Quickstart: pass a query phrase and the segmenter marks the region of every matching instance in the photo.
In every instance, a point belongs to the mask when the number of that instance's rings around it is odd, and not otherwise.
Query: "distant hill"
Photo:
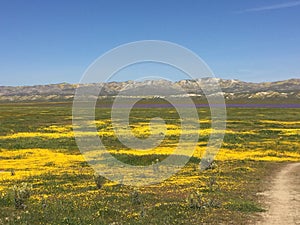
[[[203,78],[196,80],[182,80],[174,83],[161,80],[138,82],[133,81],[119,82],[112,82],[101,84],[87,84],[83,85],[91,88],[103,85],[101,96],[116,96],[122,89],[128,85],[130,85],[136,88],[141,89],[151,84],[162,89],[167,85],[174,86],[178,85],[186,91],[189,95],[194,96],[204,97],[203,91],[198,87],[204,84],[206,88],[217,80],[227,100],[256,100],[263,100],[270,99],[285,100],[300,101],[300,79],[291,79],[282,81],[272,82],[253,83],[236,80],[228,80],[216,78]],[[39,101],[63,101],[72,100],[76,89],[80,85],[78,84],[59,83],[61,84],[38,85],[30,86],[0,86],[0,102],[16,102]],[[210,93],[214,95],[218,93]]]

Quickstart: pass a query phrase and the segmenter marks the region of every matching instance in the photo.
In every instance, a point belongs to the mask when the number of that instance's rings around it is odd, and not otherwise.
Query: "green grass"
[[[40,169],[41,174],[37,174],[29,168],[25,176],[18,176],[23,170],[13,166],[12,162],[18,162],[21,166],[26,158],[31,158],[32,154],[20,154],[17,150],[26,149],[49,149],[50,151],[63,153],[66,157],[80,154],[79,150],[73,137],[46,138],[42,137],[20,137],[12,139],[6,138],[0,140],[0,159],[7,167],[0,166],[7,173],[13,168],[16,173],[15,177],[6,177],[0,171],[0,224],[199,224],[203,223],[212,224],[244,224],[257,213],[264,211],[264,207],[260,205],[256,193],[265,190],[270,175],[284,164],[288,159],[285,154],[292,153],[300,153],[299,144],[299,132],[288,133],[289,128],[296,131],[300,129],[299,118],[300,109],[279,109],[229,108],[227,127],[230,132],[225,135],[223,146],[220,152],[225,151],[233,152],[236,157],[231,159],[220,158],[216,161],[217,167],[199,173],[198,166],[200,159],[198,155],[192,157],[183,169],[162,183],[154,185],[138,188],[107,182],[102,189],[97,189],[94,179],[92,168],[84,161],[76,161],[65,166],[57,163],[55,157],[45,161]],[[70,126],[72,122],[71,103],[39,103],[23,104],[0,104],[0,138],[22,132],[39,132],[43,133],[56,132],[42,129],[55,125],[59,127]],[[119,142],[115,135],[101,137],[105,145],[116,150],[112,154],[121,161],[134,165],[149,165],[156,159],[164,159],[167,155],[161,154],[141,155],[127,154],[125,146]],[[173,109],[156,109],[151,112],[141,108],[137,108],[131,111],[130,125],[134,127],[149,120],[153,117],[160,116],[165,119],[167,124],[178,125],[180,121],[177,112]],[[14,205],[14,194],[12,190],[13,186],[24,182],[33,184],[32,194],[28,201],[24,210],[15,210]],[[110,122],[110,110],[101,108],[96,108],[96,118],[107,123],[97,125],[97,130],[107,130],[112,129]],[[186,199],[192,193],[199,193],[204,203],[219,202],[203,208],[191,208]],[[210,127],[210,111],[206,108],[200,108],[198,112],[202,121],[201,128],[206,129]],[[250,153],[255,150],[275,159],[267,161],[256,158],[239,157],[245,153]],[[160,144],[162,148],[177,145],[179,135],[170,135]],[[209,136],[205,135],[199,137],[199,147],[204,149]],[[132,194],[137,191],[142,204],[133,203]],[[213,188],[209,188],[209,179],[216,177],[216,184]],[[8,156],[10,152],[18,152],[14,156]],[[298,159],[290,157],[291,161]]]

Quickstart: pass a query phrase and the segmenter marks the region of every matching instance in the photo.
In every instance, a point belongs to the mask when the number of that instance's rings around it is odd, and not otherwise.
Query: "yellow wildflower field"
[[[151,150],[131,149],[124,145],[118,140],[107,109],[99,109],[96,113],[96,120],[88,125],[95,128],[95,132],[78,131],[77,135],[87,138],[96,134],[112,156],[124,162],[134,165],[150,165],[171,155],[177,147],[180,136],[198,134],[199,138],[192,157],[184,168],[160,184],[154,184],[147,187],[134,188],[106,180],[101,189],[97,189],[94,178],[94,172],[78,149],[76,143],[72,124],[71,109],[69,105],[57,106],[21,105],[4,105],[1,110],[0,147],[0,208],[4,209],[0,214],[0,225],[8,218],[8,224],[21,224],[27,222],[38,225],[40,220],[48,223],[61,224],[69,222],[75,224],[105,224],[122,222],[129,224],[148,223],[157,224],[162,221],[167,224],[180,223],[185,224],[194,223],[239,222],[249,219],[249,213],[255,213],[263,210],[258,203],[256,192],[260,191],[262,179],[272,170],[285,162],[300,161],[300,124],[298,120],[299,108],[293,111],[286,109],[228,109],[227,127],[223,143],[215,159],[215,166],[205,171],[199,172],[199,163],[206,150],[207,142],[211,134],[221,132],[211,128],[209,109],[199,109],[200,121],[200,130],[182,130],[175,112],[171,110],[157,109],[157,113],[167,120],[166,124],[150,128],[148,118],[144,119],[140,115],[147,115],[142,108],[133,112],[129,127],[134,136],[142,140],[154,134],[159,136],[164,130],[161,143]],[[23,182],[32,184],[32,193],[27,203],[27,210],[18,210],[14,208],[12,187]],[[197,205],[191,205],[190,201],[196,201]],[[127,135],[125,130],[120,135]],[[222,219],[217,215],[225,215]]]

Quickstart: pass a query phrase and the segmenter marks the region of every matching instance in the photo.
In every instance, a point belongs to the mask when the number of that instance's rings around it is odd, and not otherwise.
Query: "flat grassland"
[[[181,171],[159,184],[137,188],[108,181],[100,188],[95,185],[94,172],[81,154],[76,144],[72,128],[72,103],[20,103],[18,104],[0,104],[0,224],[202,224],[240,224],[253,223],[258,213],[264,212],[264,206],[259,203],[260,197],[257,193],[264,191],[271,174],[288,162],[300,162],[300,109],[268,108],[227,108],[227,128],[223,144],[212,167],[200,173],[198,166],[211,132],[210,108],[198,108],[201,127],[197,147],[193,156]],[[131,113],[130,125],[134,134],[141,139],[148,137],[150,131],[147,125],[151,118],[159,116],[165,119],[167,126],[166,136],[161,144],[150,153],[141,154],[127,148],[119,142],[113,131],[109,109],[98,107],[96,111],[96,126],[101,139],[111,153],[121,161],[134,165],[150,165],[157,160],[162,160],[170,154],[178,142],[180,134],[180,119],[174,108],[153,108],[150,114],[145,108],[134,108]],[[30,185],[30,196],[19,209],[16,205],[16,189],[22,182]]]

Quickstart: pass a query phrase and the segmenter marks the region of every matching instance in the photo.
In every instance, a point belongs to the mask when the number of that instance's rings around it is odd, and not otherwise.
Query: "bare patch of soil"
[[[270,190],[263,193],[266,206],[267,204],[267,211],[262,214],[262,219],[256,224],[263,225],[290,225],[300,224],[300,163],[290,163],[281,170],[275,177],[272,183]]]

